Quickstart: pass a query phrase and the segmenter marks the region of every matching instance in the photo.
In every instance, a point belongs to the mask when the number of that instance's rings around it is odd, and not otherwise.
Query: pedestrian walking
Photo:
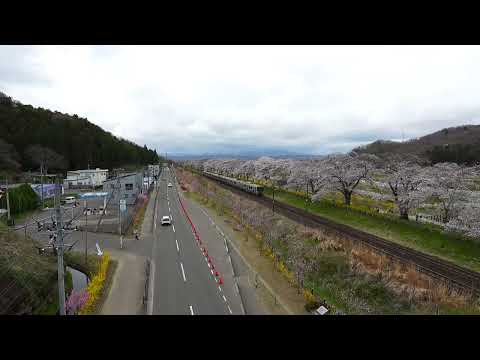
[[[136,230],[134,230],[134,235],[136,240],[140,240],[139,239],[138,231]]]

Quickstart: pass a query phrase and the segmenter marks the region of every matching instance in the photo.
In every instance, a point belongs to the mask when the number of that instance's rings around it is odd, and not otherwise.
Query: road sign
[[[323,306],[320,306],[317,310],[316,308],[316,313],[320,315],[323,315],[327,313],[328,311],[328,309]]]
[[[122,212],[126,211],[126,200],[124,199],[120,199],[120,209]]]
[[[96,243],[97,253],[98,256],[102,256],[103,254],[103,253],[100,248],[98,244],[99,243]]]

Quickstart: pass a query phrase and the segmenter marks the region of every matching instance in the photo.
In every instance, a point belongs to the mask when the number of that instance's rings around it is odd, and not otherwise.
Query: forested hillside
[[[447,128],[422,137],[404,142],[385,141],[379,140],[365,146],[359,147],[353,150],[358,153],[369,153],[381,156],[389,156],[389,154],[413,154],[421,157],[434,163],[445,162],[453,162],[470,165],[480,161],[480,125],[466,125],[462,126]]]
[[[132,164],[145,164],[158,162],[158,156],[155,150],[150,150],[145,146],[141,147],[128,140],[121,139],[91,123],[87,119],[41,108],[35,108],[29,105],[23,105],[0,92],[0,169],[8,169],[17,171],[35,170],[39,169],[40,157],[49,157],[49,170],[58,170],[77,169],[91,167],[112,168]]]

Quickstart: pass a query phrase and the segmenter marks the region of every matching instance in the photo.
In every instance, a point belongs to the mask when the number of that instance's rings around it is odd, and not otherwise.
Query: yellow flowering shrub
[[[97,302],[101,295],[103,287],[106,277],[109,263],[110,259],[110,254],[107,252],[105,252],[101,259],[101,262],[97,273],[91,280],[87,287],[87,292],[89,296],[86,303],[79,312],[80,316],[81,315],[91,314],[94,310]]]
[[[306,289],[303,290],[304,298],[305,298],[307,302],[312,302],[316,300],[315,296],[314,296],[310,290]]]

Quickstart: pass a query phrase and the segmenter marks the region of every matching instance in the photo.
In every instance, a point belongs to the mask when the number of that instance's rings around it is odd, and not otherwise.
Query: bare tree
[[[67,164],[65,158],[61,155],[57,153],[49,148],[37,144],[29,146],[25,151],[25,155],[32,161],[32,163],[40,167],[42,173],[48,173],[48,169],[54,168],[55,169],[67,169]]]
[[[15,149],[13,145],[9,144],[0,138],[0,169],[6,169],[19,170],[21,167],[19,160],[20,160],[19,156]]]

